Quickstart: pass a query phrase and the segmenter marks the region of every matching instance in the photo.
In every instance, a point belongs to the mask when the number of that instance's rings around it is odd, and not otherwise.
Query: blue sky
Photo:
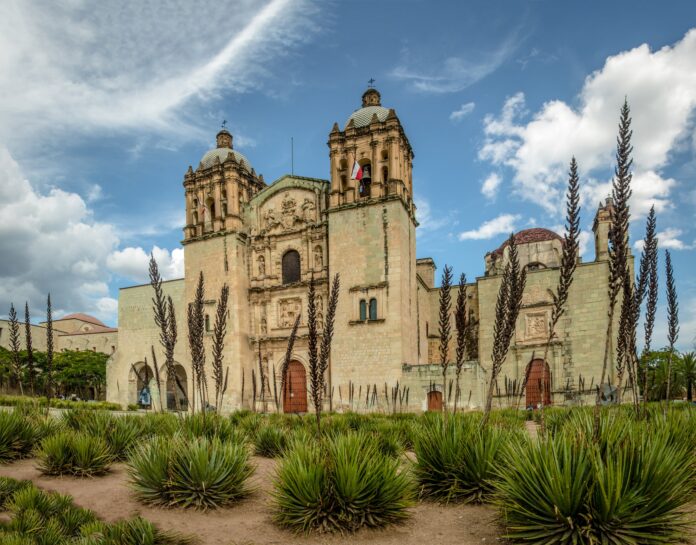
[[[572,153],[578,157],[583,185],[584,259],[594,259],[589,231],[597,204],[609,189],[619,108],[626,95],[633,109],[635,176],[631,243],[640,240],[648,207],[656,203],[661,245],[672,250],[681,302],[681,349],[691,348],[696,332],[695,244],[696,152],[696,4],[692,2],[486,2],[253,0],[226,2],[176,1],[94,6],[76,0],[61,2],[8,2],[0,7],[0,310],[28,299],[37,310],[50,289],[59,312],[86,311],[115,324],[118,287],[145,280],[147,254],[154,249],[167,276],[176,277],[182,271],[181,228],[183,221],[183,173],[210,148],[222,120],[226,118],[237,147],[269,182],[290,171],[290,137],[294,138],[296,174],[328,178],[327,136],[335,120],[342,126],[359,103],[368,79],[374,77],[384,105],[395,108],[415,150],[414,185],[419,210],[418,253],[474,277],[483,274],[483,254],[499,245],[510,230],[539,225],[561,230],[565,172]],[[663,319],[657,330],[657,345],[665,343]]]

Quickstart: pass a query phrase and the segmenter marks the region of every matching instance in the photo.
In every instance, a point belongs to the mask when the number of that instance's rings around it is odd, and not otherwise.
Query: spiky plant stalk
[[[467,355],[467,337],[469,322],[467,315],[466,297],[467,293],[466,276],[463,272],[460,276],[457,297],[454,314],[455,318],[456,342],[455,362],[456,370],[455,383],[456,381],[455,392],[454,411],[456,414],[458,401],[460,396],[460,377],[464,362]]]
[[[641,359],[644,363],[646,357],[650,350],[656,314],[659,287],[657,262],[658,254],[658,241],[656,235],[656,219],[653,205],[647,220],[643,251],[640,265],[641,275],[646,278],[646,288],[647,294],[646,313],[644,327],[644,344]],[[647,414],[648,383],[647,365],[643,364],[642,388],[644,413]],[[642,272],[645,267],[646,273]]]
[[[261,344],[260,341],[257,344],[257,355],[259,372],[260,390],[260,395],[262,406],[262,410],[265,414],[266,410],[265,397],[266,383],[266,379],[265,372],[263,367],[262,354]]]
[[[19,323],[16,311],[13,304],[11,304],[9,314],[9,335],[12,363],[12,369],[20,388],[21,395],[24,395],[22,381],[22,374],[20,354],[20,344]]]
[[[439,298],[439,331],[440,342],[439,346],[440,362],[442,373],[443,411],[447,412],[446,374],[449,366],[448,354],[451,335],[451,325],[450,321],[451,301],[452,267],[445,265],[442,275],[441,286]]]
[[[323,382],[320,378],[319,359],[319,346],[317,322],[316,309],[316,287],[314,278],[312,274],[309,281],[307,301],[308,351],[308,362],[310,382],[310,392],[314,404],[317,427],[317,434],[320,429],[321,397],[323,389]]]
[[[215,401],[216,409],[219,413],[222,407],[223,385],[224,378],[223,369],[224,347],[224,341],[226,333],[229,292],[228,284],[224,284],[221,289],[220,296],[217,307],[213,335],[213,348],[212,346],[213,357],[211,365],[215,388]]]
[[[281,393],[284,404],[288,369],[292,358],[293,347],[295,342],[300,321],[300,314],[298,314],[293,325],[289,338],[284,359],[281,368]]]
[[[162,392],[160,375],[159,371],[159,367],[154,347],[154,345],[151,345],[151,351],[153,363],[153,368],[154,376],[158,393],[160,409],[162,413],[164,409]]]
[[[199,277],[193,303],[189,304],[187,316],[188,318],[188,336],[193,372],[195,379],[195,391],[197,391],[203,413],[205,415],[207,396],[207,382],[205,370],[205,354],[204,341],[205,327],[204,304],[204,277],[201,270]]]
[[[30,387],[32,396],[35,396],[35,384],[36,374],[33,349],[32,335],[28,302],[25,302],[25,319],[24,323],[25,327],[25,340],[27,355],[27,369],[29,376]]]
[[[49,292],[47,299],[47,308],[46,331],[46,380],[45,378],[47,403],[46,410],[46,417],[48,417],[52,395],[53,383],[53,367],[54,345],[54,338],[52,312],[51,297]]]
[[[675,345],[679,334],[678,301],[671,257],[669,250],[665,250],[666,285],[668,314],[668,339],[669,347],[667,371],[667,377],[666,400],[664,411],[666,416],[670,395],[672,363]]]
[[[544,366],[546,366],[549,349],[555,335],[556,326],[566,310],[570,289],[573,282],[574,274],[577,264],[577,257],[579,245],[579,232],[580,213],[579,198],[580,198],[578,168],[576,158],[572,157],[569,169],[569,176],[566,197],[566,220],[561,263],[558,282],[555,292],[552,292],[552,307],[547,340],[542,359]],[[542,407],[541,414],[541,427],[543,431],[543,411],[547,382],[543,373],[541,384]]]
[[[628,262],[628,249],[629,199],[632,193],[630,185],[632,177],[631,168],[632,164],[631,125],[630,109],[626,99],[621,110],[617,144],[615,173],[612,182],[612,223],[609,234],[608,316],[602,372],[597,392],[594,414],[594,437],[598,438],[600,419],[601,387],[605,381],[612,351],[613,324],[616,304],[620,292],[625,282]]]
[[[176,324],[173,309],[170,313],[168,310],[168,302],[164,294],[162,287],[162,280],[157,263],[153,255],[151,253],[149,265],[149,273],[150,283],[154,291],[154,296],[152,299],[154,318],[155,323],[160,331],[160,342],[165,354],[165,367],[167,371],[167,381],[169,385],[173,387],[175,393],[174,398],[175,408],[178,412],[180,408],[179,397],[176,392],[177,385],[179,386],[175,368],[174,355],[176,340]],[[182,393],[186,390],[182,389]]]
[[[330,287],[329,297],[326,316],[323,329],[319,357],[319,364],[322,381],[326,385],[327,372],[330,364],[330,358],[331,346],[334,333],[335,317],[338,303],[340,284],[340,277],[338,272],[334,277]]]
[[[514,234],[511,234],[508,243],[508,262],[505,267],[497,299],[493,337],[492,362],[484,415],[480,425],[483,429],[487,424],[492,406],[493,393],[497,383],[497,379],[507,354],[521,306],[522,298],[526,281],[526,272],[520,268]]]

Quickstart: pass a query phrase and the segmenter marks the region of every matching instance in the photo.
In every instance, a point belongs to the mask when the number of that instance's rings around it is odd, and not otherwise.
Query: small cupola
[[[232,149],[232,144],[233,138],[230,132],[223,128],[217,133],[216,138],[217,148],[225,148]]]
[[[373,87],[370,87],[363,93],[362,98],[362,107],[375,106],[381,106],[381,96],[378,90]]]

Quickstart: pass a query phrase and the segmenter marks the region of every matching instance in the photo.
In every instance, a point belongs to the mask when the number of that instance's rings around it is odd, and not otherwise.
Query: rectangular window
[[[363,299],[364,300],[360,300],[360,310],[359,308],[360,316],[360,320],[363,321],[367,320],[367,304],[365,300]]]
[[[371,298],[369,302],[369,319],[372,320],[376,320],[377,318],[377,302],[376,298]]]

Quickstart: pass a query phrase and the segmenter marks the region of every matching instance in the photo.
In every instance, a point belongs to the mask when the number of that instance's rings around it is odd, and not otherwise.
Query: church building
[[[280,389],[280,370],[294,321],[300,315],[299,330],[286,380],[288,392],[280,409],[290,413],[312,410],[308,387],[307,323],[306,316],[308,283],[313,276],[317,287],[320,330],[326,314],[330,279],[339,272],[341,283],[328,376],[328,402],[333,410],[438,410],[449,387],[443,388],[439,360],[438,313],[439,289],[436,285],[436,266],[431,258],[416,258],[417,214],[413,199],[412,173],[414,153],[396,110],[382,106],[380,93],[371,87],[362,95],[362,106],[351,114],[342,128],[336,122],[328,136],[328,180],[287,174],[269,185],[233,145],[233,136],[223,128],[217,135],[217,145],[184,174],[183,184],[186,215],[184,230],[185,276],[162,284],[166,295],[173,297],[179,330],[175,356],[179,386],[167,386],[165,407],[194,394],[186,327],[186,308],[193,299],[200,271],[204,272],[207,361],[211,359],[211,341],[218,296],[223,285],[229,285],[230,297],[224,364],[228,371],[228,384],[221,410],[230,411],[273,399],[274,384]],[[551,385],[545,402],[576,403],[584,397],[577,390],[597,384],[601,371],[607,315],[607,251],[611,201],[598,208],[594,226],[596,257],[593,262],[579,262],[566,313],[559,324],[546,361],[542,361],[551,307],[551,290],[556,286],[563,242],[558,234],[542,228],[527,229],[515,235],[522,264],[528,271],[527,287],[514,338],[500,377],[495,403],[501,406],[511,404],[510,384],[521,383],[527,371],[531,377],[524,404],[542,402],[538,386],[543,378]],[[121,288],[119,293],[117,346],[107,367],[107,400],[125,405],[137,403],[143,388],[148,386],[158,407],[150,347],[155,346],[163,388],[168,384],[158,330],[153,319],[150,285]],[[495,304],[507,252],[506,243],[485,255],[485,274],[467,286],[468,313],[477,323],[476,345],[462,369],[460,407],[482,407],[490,364]],[[262,397],[259,364],[268,378]]]

